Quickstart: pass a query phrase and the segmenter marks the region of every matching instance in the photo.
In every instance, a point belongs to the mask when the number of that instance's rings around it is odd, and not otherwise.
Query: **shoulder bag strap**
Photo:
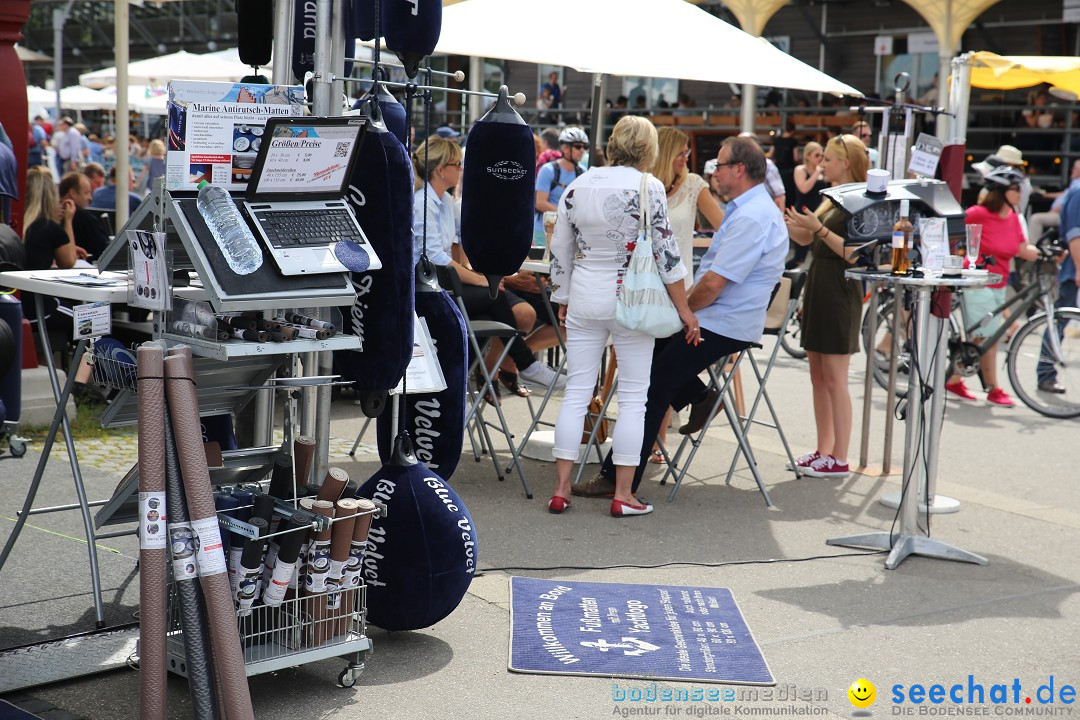
[[[640,221],[640,229],[639,236],[647,234],[649,229],[649,212],[650,200],[648,184],[650,174],[646,172],[642,173],[641,185],[639,191]]]

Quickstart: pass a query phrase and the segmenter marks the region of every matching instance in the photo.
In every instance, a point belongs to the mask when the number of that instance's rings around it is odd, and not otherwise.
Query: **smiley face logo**
[[[860,678],[853,683],[848,689],[847,693],[850,703],[857,708],[864,709],[873,704],[876,698],[876,689],[874,685],[867,680]]]

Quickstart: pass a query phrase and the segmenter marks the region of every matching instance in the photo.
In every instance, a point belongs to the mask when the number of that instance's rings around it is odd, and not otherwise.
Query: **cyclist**
[[[992,335],[1007,318],[1002,314],[993,314],[994,310],[1005,303],[1010,261],[1015,256],[1028,260],[1037,260],[1039,251],[1026,241],[1015,207],[1019,205],[1024,174],[1010,166],[1004,165],[990,170],[982,179],[986,192],[978,204],[966,211],[966,224],[983,225],[980,255],[989,258],[985,268],[991,273],[1000,276],[999,280],[985,287],[969,289],[962,296],[964,315],[968,323],[991,314],[990,319],[972,333],[974,341],[978,342]],[[987,392],[987,401],[1001,406],[1010,407],[1015,404],[1010,395],[998,386],[996,361],[997,343],[984,351],[980,364],[984,386]],[[967,387],[959,375],[954,375],[946,385],[946,391],[958,397],[973,401],[979,399]]]

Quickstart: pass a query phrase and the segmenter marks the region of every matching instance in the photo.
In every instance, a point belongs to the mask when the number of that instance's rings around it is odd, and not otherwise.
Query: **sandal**
[[[497,382],[492,383],[493,392],[486,392],[484,398],[489,405],[495,406],[501,404],[501,394],[499,390],[499,386]],[[481,392],[485,388],[484,377],[480,371],[475,371],[473,378],[477,392]]]
[[[505,388],[518,397],[528,397],[530,394],[530,390],[520,385],[518,381],[518,374],[513,372],[500,370],[498,373],[498,380]]]
[[[648,461],[653,464],[663,464],[665,461],[663,454],[660,450],[653,450],[650,456]]]

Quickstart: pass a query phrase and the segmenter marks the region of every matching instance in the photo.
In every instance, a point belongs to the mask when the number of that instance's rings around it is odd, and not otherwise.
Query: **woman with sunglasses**
[[[793,181],[796,191],[794,208],[805,207],[815,211],[821,202],[820,192],[829,187],[829,183],[825,180],[822,164],[824,153],[822,146],[818,142],[810,141],[805,145],[803,153],[803,163],[795,168],[793,175]],[[787,265],[788,269],[801,266],[808,255],[809,248],[795,243],[793,258]]]
[[[984,192],[978,204],[966,210],[966,223],[983,227],[979,252],[981,256],[988,257],[986,268],[990,273],[1001,276],[998,281],[984,287],[967,289],[961,297],[966,318],[992,316],[989,321],[972,333],[974,342],[978,342],[995,333],[1004,320],[1003,316],[993,314],[995,309],[1004,304],[1006,297],[1006,287],[1011,259],[1016,256],[1026,260],[1038,260],[1038,249],[1026,241],[1018,216],[1014,209],[1020,202],[1023,173],[1008,165],[1003,165],[992,170],[983,177]],[[982,380],[987,392],[987,402],[1006,407],[1016,404],[1006,391],[997,386],[997,343],[985,351],[980,363]],[[945,386],[949,393],[966,400],[977,401],[977,396],[969,390],[959,375],[954,375]]]
[[[804,207],[787,208],[785,218],[791,239],[799,245],[809,245],[813,259],[805,285],[802,328],[802,346],[807,352],[810,369],[818,448],[795,459],[801,473],[816,477],[841,478],[849,476],[847,456],[852,424],[852,405],[848,384],[848,373],[851,355],[858,352],[862,291],[860,282],[844,277],[852,260],[845,249],[846,215],[827,198],[814,210]],[[831,138],[825,149],[822,165],[825,180],[832,185],[866,181],[869,159],[866,146],[853,134]]]
[[[651,172],[665,187],[668,204],[668,219],[682,258],[690,269],[693,255],[693,238],[699,211],[712,228],[718,228],[725,214],[714,198],[705,180],[698,175],[688,171],[690,152],[688,135],[672,127],[662,127],[657,130],[659,152]],[[661,425],[658,440],[666,444],[666,429],[670,423],[670,409]],[[658,464],[664,460],[657,445],[649,461]],[[684,280],[688,291],[693,282],[693,274],[689,273]]]

